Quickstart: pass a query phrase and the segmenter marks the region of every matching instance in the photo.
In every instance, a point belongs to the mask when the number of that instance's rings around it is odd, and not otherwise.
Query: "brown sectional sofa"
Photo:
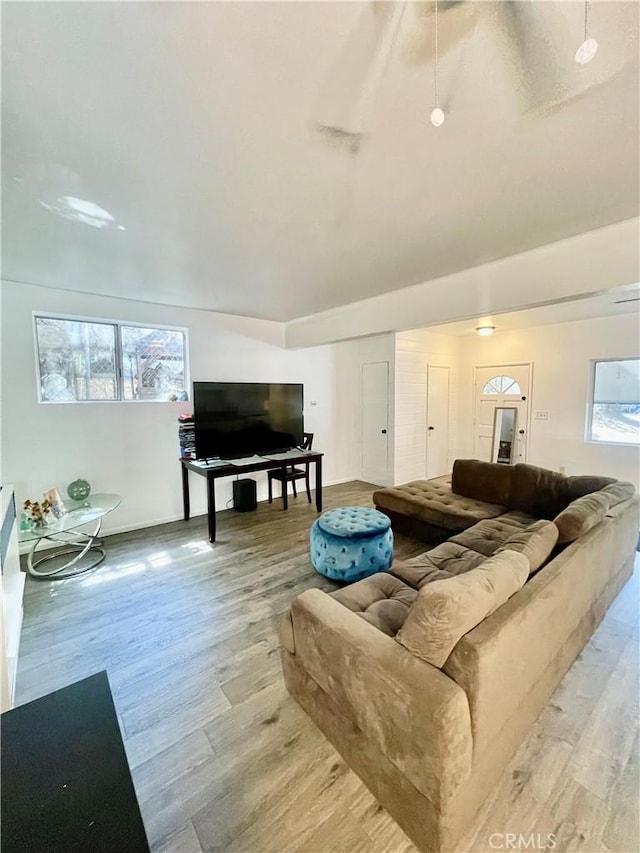
[[[459,532],[483,520],[501,517],[508,511],[523,512],[530,517],[538,519],[552,519],[574,500],[617,483],[613,478],[586,476],[568,477],[553,471],[526,464],[511,466],[481,462],[477,460],[455,460],[450,484],[438,481],[414,481],[401,486],[379,489],[373,493],[374,505],[392,519],[394,528],[417,534],[427,541],[440,541],[450,535],[449,531]],[[625,494],[631,484],[624,483],[621,488]]]
[[[312,589],[297,597],[283,619],[281,633],[283,668],[288,689],[418,847],[425,851],[452,851],[559,682],[632,572],[638,529],[638,501],[632,485],[605,478],[565,477],[530,465],[505,466],[460,459],[455,463],[450,489],[427,481],[375,492],[374,503],[389,514],[407,513],[429,533],[443,529],[450,539],[412,559],[394,563],[389,573],[375,575],[329,595]]]

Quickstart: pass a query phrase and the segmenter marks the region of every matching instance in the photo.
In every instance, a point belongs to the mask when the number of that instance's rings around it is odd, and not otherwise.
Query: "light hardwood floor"
[[[279,616],[296,594],[311,586],[329,590],[337,586],[313,572],[308,556],[308,529],[316,514],[303,495],[283,513],[279,499],[248,514],[220,512],[217,544],[208,544],[204,517],[108,538],[106,562],[91,574],[59,582],[27,581],[16,699],[21,704],[105,668],[108,673],[143,816],[153,853],[200,853],[205,850],[256,853],[408,853],[416,849],[285,691],[280,668],[276,630]],[[459,850],[467,853],[507,848],[495,833],[540,834],[554,833],[556,851],[638,853],[638,574],[637,570],[541,715]],[[371,504],[371,485],[351,483],[325,489],[325,507]],[[419,543],[397,536],[396,555],[406,558],[424,549]]]

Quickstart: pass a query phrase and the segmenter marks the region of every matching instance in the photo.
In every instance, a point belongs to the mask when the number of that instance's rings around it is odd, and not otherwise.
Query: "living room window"
[[[640,358],[623,358],[592,361],[591,390],[587,429],[587,440],[608,443],[640,444]]]
[[[37,314],[34,318],[40,402],[139,401],[187,400],[188,396],[187,334],[185,329],[119,323],[108,321]]]

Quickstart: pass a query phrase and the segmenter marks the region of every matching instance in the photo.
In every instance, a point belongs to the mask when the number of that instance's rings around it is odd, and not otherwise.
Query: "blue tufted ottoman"
[[[375,509],[354,506],[338,508],[324,513],[313,523],[310,533],[310,548],[312,565],[321,574],[334,580],[351,582],[359,580],[375,573],[388,570],[393,560],[393,535],[390,518]]]

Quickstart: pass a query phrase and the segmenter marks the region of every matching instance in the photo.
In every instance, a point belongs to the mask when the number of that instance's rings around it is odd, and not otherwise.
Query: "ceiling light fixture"
[[[598,42],[593,38],[588,38],[588,0],[585,0],[584,9],[584,39],[578,48],[575,54],[575,62],[581,65],[585,65],[591,61],[595,56],[598,49]]]
[[[445,116],[444,111],[439,107],[438,81],[438,0],[434,0],[434,96],[435,106],[430,115],[430,121],[434,127],[439,127],[445,122]]]
[[[484,325],[478,326],[475,330],[479,336],[489,336],[493,334],[496,328],[495,326],[491,325]]]

